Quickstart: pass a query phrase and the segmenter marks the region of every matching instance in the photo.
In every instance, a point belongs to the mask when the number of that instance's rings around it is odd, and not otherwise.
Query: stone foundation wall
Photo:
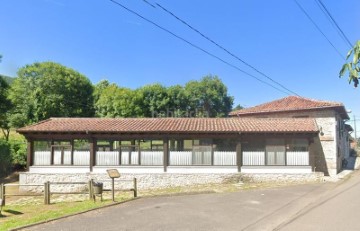
[[[139,190],[144,189],[154,189],[174,187],[181,187],[193,185],[231,183],[237,183],[241,181],[246,182],[317,182],[322,180],[323,173],[317,173],[293,174],[267,174],[223,173],[217,173],[211,174],[207,173],[187,174],[170,173],[148,174],[122,174],[120,178],[115,179],[115,189],[129,189],[133,187],[133,177],[137,178],[137,185]],[[111,188],[111,180],[107,174],[94,173],[78,174],[52,174],[30,173],[20,173],[20,184],[43,184],[48,181],[53,182],[87,182],[92,179],[96,182],[104,182],[104,188],[109,189]],[[81,185],[58,185],[52,184],[50,190],[54,192],[87,191],[87,184]],[[43,187],[21,187],[22,190],[38,192],[43,191]]]

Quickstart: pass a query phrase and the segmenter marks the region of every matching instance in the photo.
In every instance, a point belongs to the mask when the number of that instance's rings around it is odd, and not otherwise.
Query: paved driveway
[[[82,214],[26,229],[27,230],[87,230],[91,231],[108,230],[192,230],[271,230],[288,219],[306,205],[315,201],[318,195],[320,195],[329,188],[334,187],[334,184],[312,184],[308,185],[291,186],[271,189],[246,191],[231,193],[190,195],[182,196],[163,197],[143,198],[130,202]]]

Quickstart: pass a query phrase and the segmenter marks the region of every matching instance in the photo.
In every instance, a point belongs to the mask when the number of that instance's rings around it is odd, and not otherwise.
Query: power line
[[[352,45],[350,41],[338,24],[325,5],[321,0],[315,0],[319,7],[328,18],[332,24],[333,26],[334,24],[337,30],[337,31],[342,39],[348,44],[351,49],[352,47]]]
[[[265,77],[274,83],[281,87],[287,91],[299,96],[298,94],[284,86],[284,85],[273,79],[267,75],[260,71],[256,68],[239,57],[225,48],[221,45],[201,32],[179,17],[172,12],[161,5],[157,3],[154,3],[167,13],[174,17],[176,19],[181,22],[194,31],[200,35],[204,38],[212,43],[233,57],[252,69],[261,75]],[[145,1],[147,0],[142,0]]]
[[[131,13],[141,18],[149,23],[166,32],[180,40],[199,50],[231,67],[243,73],[244,74],[249,76],[264,84],[265,84],[279,91],[288,95],[289,95],[289,93],[284,91],[269,83],[264,81],[261,79],[241,69],[235,65],[230,63],[219,57],[209,52],[204,49],[185,39],[165,28],[154,22],[149,19],[148,19],[136,12],[130,9],[118,2],[114,0],[109,0],[112,2],[120,7],[121,7]]]
[[[310,16],[306,11],[300,4],[297,0],[293,0],[300,9],[307,17],[313,24],[317,29],[324,37],[328,42],[334,49],[343,60],[345,60],[345,59],[339,51],[329,39],[320,28]]]

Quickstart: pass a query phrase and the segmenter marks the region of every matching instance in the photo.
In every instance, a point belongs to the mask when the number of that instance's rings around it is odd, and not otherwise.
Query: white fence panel
[[[35,151],[34,154],[34,165],[50,165],[51,159],[50,160],[51,152],[49,151]]]
[[[193,152],[193,165],[211,165],[211,151],[206,151],[202,152],[200,151],[197,151]]]
[[[64,151],[64,165],[71,165],[71,151]]]
[[[127,151],[122,151],[121,154],[121,164],[124,165],[128,165],[129,163],[129,152]]]
[[[131,165],[138,165],[139,163],[139,152],[137,151],[133,152],[131,152]]]
[[[170,156],[169,161],[170,159],[170,165],[179,165],[183,166],[192,165],[192,152],[190,151],[170,151]]]
[[[138,165],[138,158],[139,152],[135,151],[130,152],[128,151],[122,151],[121,154],[121,164],[124,165],[130,165],[129,159],[129,155],[130,153],[131,165]]]
[[[141,165],[163,165],[163,151],[142,151],[141,154]]]
[[[89,165],[90,163],[90,151],[74,151],[74,165]]]
[[[215,151],[214,154],[214,165],[236,165],[236,152],[224,151]]]
[[[64,151],[63,164],[65,165],[71,165],[71,151]],[[60,151],[54,151],[54,165],[60,165],[62,164],[61,162],[61,158],[62,152]]]
[[[309,152],[287,152],[287,165],[309,165]]]
[[[261,165],[265,165],[265,152],[254,152],[244,151],[243,154],[243,165],[252,165],[256,166]]]
[[[34,165],[50,165],[51,163],[51,152],[49,151],[35,151],[34,154]],[[89,165],[90,163],[90,151],[74,151],[74,165]],[[66,165],[71,165],[71,151],[64,151],[64,155],[63,164]],[[61,165],[61,151],[54,151],[54,165]]]
[[[117,151],[97,151],[96,154],[96,165],[118,165],[119,163],[119,152]]]
[[[54,165],[61,165],[61,151],[54,151],[54,157],[53,161]]]

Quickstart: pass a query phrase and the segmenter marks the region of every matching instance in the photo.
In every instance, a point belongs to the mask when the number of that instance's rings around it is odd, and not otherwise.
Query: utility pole
[[[355,132],[354,137],[355,135],[354,139],[355,137],[356,146],[356,148],[358,144],[357,135],[356,121],[356,117],[354,114],[353,118],[354,116],[354,134]]]

